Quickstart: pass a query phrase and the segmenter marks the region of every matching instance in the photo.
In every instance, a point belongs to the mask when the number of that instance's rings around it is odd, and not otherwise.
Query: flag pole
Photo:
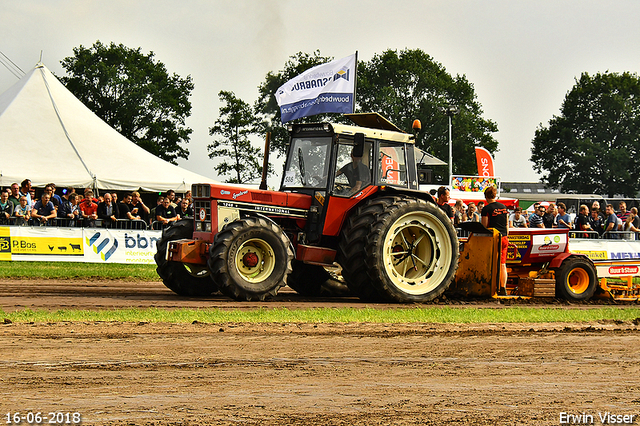
[[[357,89],[357,76],[358,56],[358,51],[356,51],[355,54],[354,78],[354,80],[353,99],[352,104],[352,113],[355,113],[356,93]]]

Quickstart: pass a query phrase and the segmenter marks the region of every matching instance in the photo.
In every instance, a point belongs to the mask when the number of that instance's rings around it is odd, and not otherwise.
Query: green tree
[[[638,75],[626,72],[621,74],[607,72],[591,76],[584,72],[567,94],[562,105],[560,116],[553,116],[547,127],[540,125],[536,130],[533,142],[531,159],[537,172],[542,173],[542,181],[553,188],[580,193],[595,193],[607,196],[622,195],[632,197],[637,193],[640,170],[640,160],[638,156],[640,149],[640,79]]]
[[[318,49],[311,54],[299,52],[289,58],[285,64],[283,69],[275,73],[271,72],[268,73],[263,83],[258,86],[259,96],[255,104],[255,109],[257,113],[265,117],[264,125],[260,130],[261,133],[271,132],[271,150],[281,155],[285,153],[288,141],[288,135],[286,126],[281,123],[281,114],[274,95],[280,86],[312,67],[331,61],[334,58],[321,56]],[[322,121],[324,114],[302,118],[295,122],[315,122]]]
[[[154,155],[175,164],[178,157],[188,159],[189,151],[180,145],[188,143],[192,130],[185,126],[185,119],[191,115],[190,94],[194,87],[191,77],[182,78],[175,74],[169,75],[164,64],[155,60],[153,52],[143,54],[140,48],[134,49],[112,43],[108,47],[97,41],[91,48],[79,47],[73,49],[74,55],[60,61],[68,75],[60,79],[70,91],[97,115],[123,135]]]
[[[496,152],[498,144],[492,134],[498,130],[495,122],[482,117],[483,112],[472,85],[464,76],[451,77],[444,67],[420,49],[402,51],[388,50],[366,62],[360,62],[358,66],[357,95],[357,111],[362,112],[377,112],[384,116],[401,129],[410,131],[414,119],[420,119],[423,128],[416,140],[416,146],[447,162],[449,155],[448,116],[442,111],[450,106],[456,106],[460,112],[452,117],[452,140],[453,170],[454,174],[477,174],[475,155],[475,146],[485,147],[492,154]]]
[[[227,91],[219,91],[219,99],[225,104],[219,109],[220,113],[213,127],[209,129],[210,136],[221,136],[208,146],[209,155],[210,159],[223,158],[230,159],[230,161],[224,160],[214,167],[216,171],[223,176],[229,175],[227,182],[232,183],[249,183],[260,179],[262,168],[259,161],[261,150],[252,146],[249,137],[258,133],[261,123],[254,113],[250,105],[242,100],[237,98],[233,92]]]

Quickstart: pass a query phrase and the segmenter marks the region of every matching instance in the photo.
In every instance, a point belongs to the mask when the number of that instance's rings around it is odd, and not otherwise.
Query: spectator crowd
[[[187,191],[183,197],[177,197],[175,191],[170,190],[157,198],[156,206],[148,207],[143,201],[138,191],[122,194],[122,200],[118,203],[118,192],[106,192],[101,195],[95,194],[91,188],[85,188],[81,195],[72,187],[64,188],[58,195],[56,185],[52,183],[46,185],[39,198],[29,179],[24,179],[21,184],[14,183],[8,188],[2,188],[0,195],[0,225],[37,226],[45,226],[49,225],[73,227],[79,226],[86,227],[100,227],[127,229],[160,229],[170,223],[185,218],[193,217],[191,191]]]
[[[617,212],[612,204],[607,204],[602,211],[600,203],[596,201],[590,206],[584,204],[579,207],[578,214],[573,218],[567,212],[567,207],[563,202],[553,203],[533,203],[533,211],[529,215],[518,206],[508,214],[508,228],[566,228],[572,230],[570,236],[581,238],[598,238],[602,237],[615,238],[626,233],[625,239],[630,235],[637,239],[640,235],[640,218],[636,207],[627,210],[626,202],[620,200]],[[437,203],[453,223],[456,228],[464,221],[481,222],[481,214],[485,202],[479,202],[478,205],[472,202],[465,206],[462,200],[456,200],[455,205],[451,208],[449,190],[445,187],[441,187],[433,194],[436,198]]]
[[[157,197],[156,205],[151,208],[145,204],[137,191],[123,194],[120,202],[118,192],[106,192],[102,195],[95,194],[91,188],[86,188],[80,195],[73,186],[65,188],[58,195],[56,185],[52,183],[46,185],[39,198],[29,179],[24,179],[21,184],[14,183],[8,188],[2,188],[0,195],[0,225],[43,226],[49,225],[74,227],[78,226],[91,227],[100,226],[110,228],[133,229],[159,229],[180,219],[193,217],[191,190],[179,198],[172,189]],[[591,206],[581,205],[575,218],[571,218],[564,203],[535,203],[533,212],[528,214],[518,206],[508,216],[508,228],[566,228],[576,231],[571,234],[575,237],[601,237],[606,234],[627,233],[640,234],[640,219],[636,206],[628,210],[624,200],[618,204],[619,211],[615,211],[613,204],[606,204],[604,211],[596,200]],[[449,204],[451,192],[445,187],[441,187],[432,193],[440,207],[457,229],[462,222],[481,222],[481,213],[486,204],[482,202],[466,204],[457,199],[453,207]]]

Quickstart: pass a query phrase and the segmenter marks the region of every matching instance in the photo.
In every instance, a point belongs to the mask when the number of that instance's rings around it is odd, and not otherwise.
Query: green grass
[[[7,278],[37,278],[60,279],[89,278],[98,278],[128,280],[145,281],[156,281],[160,280],[155,270],[156,265],[120,264],[112,264],[106,263],[102,264],[90,263],[66,262],[36,262],[6,261],[0,263],[0,276]]]
[[[461,323],[465,324],[480,323],[513,323],[570,322],[575,323],[608,320],[630,321],[640,318],[640,308],[630,307],[619,308],[614,307],[583,309],[511,307],[502,309],[482,308],[426,307],[428,308],[402,308],[381,310],[371,309],[341,308],[337,309],[327,308],[305,309],[295,310],[283,308],[247,310],[193,309],[125,309],[92,311],[84,310],[32,311],[28,309],[7,313],[0,310],[0,318],[6,318],[14,322],[22,323],[31,322],[37,323],[58,322],[139,322],[162,323],[191,323],[195,321],[206,323]]]

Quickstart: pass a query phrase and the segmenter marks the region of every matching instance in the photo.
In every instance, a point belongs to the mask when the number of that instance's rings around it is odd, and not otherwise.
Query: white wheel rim
[[[270,245],[264,240],[255,238],[245,241],[238,250],[235,257],[235,263],[238,273],[247,281],[253,283],[261,282],[271,275],[275,267],[275,255]]]
[[[452,258],[452,249],[449,234],[445,225],[436,217],[426,212],[412,212],[404,215],[394,222],[385,237],[383,248],[384,252],[384,267],[390,279],[397,288],[407,294],[416,295],[422,295],[430,292],[437,288],[446,277],[449,271]]]

